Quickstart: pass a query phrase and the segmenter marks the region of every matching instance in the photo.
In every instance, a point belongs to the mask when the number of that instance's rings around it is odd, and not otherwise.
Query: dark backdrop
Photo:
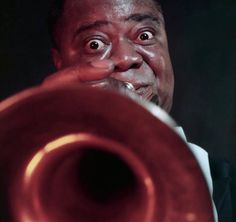
[[[236,161],[236,103],[235,99],[236,87],[236,12],[236,0],[200,0],[196,1],[182,0],[177,1],[163,0],[163,4],[169,38],[171,55],[175,72],[176,84],[174,106],[171,114],[184,128],[189,140],[203,147],[212,155],[230,160],[233,165]],[[47,74],[53,72],[49,51],[50,45],[46,23],[49,1],[15,0],[1,1],[0,15],[0,100],[25,88],[39,83]]]

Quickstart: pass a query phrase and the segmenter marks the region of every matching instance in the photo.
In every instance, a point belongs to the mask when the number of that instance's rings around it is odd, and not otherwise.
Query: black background
[[[163,5],[169,40],[169,45],[175,73],[175,88],[174,105],[171,114],[178,123],[183,126],[190,141],[203,147],[213,156],[227,159],[236,166],[236,103],[235,99],[236,89],[236,1],[230,0],[219,1],[203,0],[194,1],[186,0],[173,1],[169,0],[163,0]],[[47,74],[54,71],[50,56],[50,43],[47,31],[46,20],[50,1],[14,0],[1,2],[0,15],[0,100],[27,87],[38,84]]]

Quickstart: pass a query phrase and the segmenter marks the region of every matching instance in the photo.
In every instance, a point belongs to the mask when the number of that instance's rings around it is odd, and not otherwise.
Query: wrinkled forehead
[[[113,11],[117,14],[123,14],[121,13],[127,14],[135,9],[136,10],[140,10],[140,11],[144,10],[148,10],[154,13],[160,13],[160,7],[157,1],[155,0],[65,0],[64,7],[64,14],[68,14],[72,15],[74,13],[83,13],[98,14],[99,10],[101,12]]]
[[[101,5],[113,5],[115,6],[132,4],[137,5],[143,5],[152,7],[154,6],[158,8],[160,5],[158,0],[94,0],[98,3],[92,7],[97,8]],[[81,6],[90,4],[93,2],[95,2],[92,0],[64,0],[65,5],[69,6]]]

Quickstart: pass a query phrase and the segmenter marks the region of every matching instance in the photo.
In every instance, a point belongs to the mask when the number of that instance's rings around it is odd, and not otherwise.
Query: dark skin
[[[135,93],[144,99],[151,100],[156,94],[158,97],[159,105],[168,112],[171,110],[174,82],[173,71],[168,50],[168,46],[163,17],[158,8],[152,0],[65,0],[64,12],[55,31],[55,38],[58,48],[52,49],[52,54],[55,66],[58,72],[50,76],[45,80],[44,84],[64,84],[70,82],[84,82],[104,79],[110,77],[122,81],[132,83],[135,89]]]

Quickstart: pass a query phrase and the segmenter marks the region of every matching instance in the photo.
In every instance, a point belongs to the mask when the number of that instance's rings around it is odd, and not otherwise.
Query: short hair
[[[49,11],[48,20],[48,29],[52,45],[53,48],[58,48],[57,44],[55,40],[55,30],[60,18],[61,18],[63,13],[65,0],[51,0],[51,3]],[[152,0],[156,3],[158,10],[160,10],[162,13],[161,4],[161,0]]]
[[[51,3],[49,11],[48,20],[48,29],[52,45],[52,47],[57,48],[57,44],[56,43],[54,33],[55,35],[55,29],[57,24],[58,24],[60,17],[62,17],[63,12],[64,8],[64,0],[52,0]]]

